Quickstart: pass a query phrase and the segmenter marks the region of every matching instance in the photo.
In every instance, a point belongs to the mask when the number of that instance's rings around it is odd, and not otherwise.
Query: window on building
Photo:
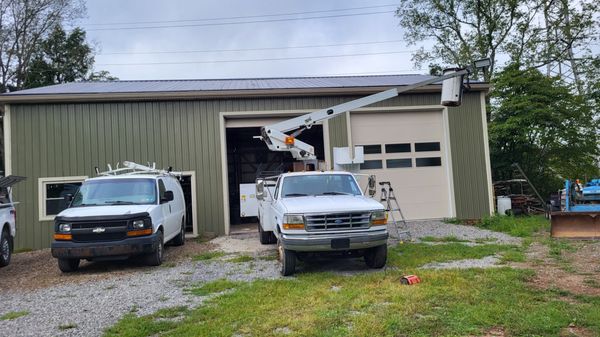
[[[40,205],[39,220],[42,221],[46,220],[47,221],[53,220],[55,216],[68,207],[64,197],[69,194],[74,195],[87,177],[55,177],[53,178],[39,178],[39,189]]]
[[[419,152],[440,151],[440,143],[438,142],[427,142],[423,143],[415,143],[415,152]]]
[[[377,169],[381,169],[383,166],[382,160],[366,160],[361,164],[360,165],[360,169],[362,170]]]
[[[386,144],[385,147],[386,153],[404,153],[411,152],[411,148],[410,143],[400,143],[396,144]]]
[[[427,157],[425,158],[416,158],[416,166],[419,167],[441,166],[441,158],[439,157]]]
[[[412,167],[412,159],[408,158],[405,158],[401,159],[390,159],[386,160],[386,166],[388,169],[391,168],[408,168]]]

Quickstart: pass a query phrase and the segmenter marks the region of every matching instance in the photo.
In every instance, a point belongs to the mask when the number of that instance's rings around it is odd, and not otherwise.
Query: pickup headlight
[[[58,227],[58,231],[64,233],[70,233],[71,231],[71,224],[67,223],[60,223]]]
[[[387,225],[387,212],[384,210],[376,210],[378,211],[373,211],[371,214],[371,226],[378,226]]]
[[[294,230],[303,230],[304,228],[304,219],[303,215],[295,214],[287,214],[289,215],[284,215],[283,222],[283,229]]]

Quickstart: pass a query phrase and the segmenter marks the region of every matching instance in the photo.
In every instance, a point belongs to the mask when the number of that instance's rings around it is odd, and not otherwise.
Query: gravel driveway
[[[13,265],[0,270],[0,284],[5,284],[0,290],[0,316],[10,312],[27,311],[26,315],[15,319],[0,321],[0,336],[99,336],[106,328],[111,326],[127,313],[134,312],[140,315],[150,314],[159,309],[183,305],[191,308],[202,303],[205,298],[189,294],[184,289],[196,284],[224,278],[243,281],[249,281],[259,278],[279,278],[277,260],[260,258],[266,255],[274,255],[275,245],[261,246],[255,233],[218,238],[208,243],[201,244],[190,242],[184,246],[187,253],[181,253],[178,247],[167,247],[167,262],[161,267],[151,268],[129,263],[110,263],[86,264],[80,274],[60,275],[53,260],[51,268],[36,272],[35,266]],[[463,240],[496,239],[495,243],[518,244],[520,240],[504,234],[479,229],[475,227],[445,224],[438,221],[422,221],[408,223],[413,239],[417,240],[425,236],[442,237],[453,236]],[[350,274],[368,271],[363,262],[355,258],[328,262],[307,268],[307,272],[325,269]],[[209,249],[218,249],[228,254],[254,255],[254,261],[239,263],[227,262],[231,255],[214,260],[194,262],[189,257]],[[38,263],[39,258],[43,253],[33,252],[15,255],[14,264],[29,262],[25,257],[38,256],[31,264]],[[9,267],[18,272],[7,274]],[[43,282],[33,282],[38,276]],[[19,284],[31,285],[19,288]],[[392,227],[389,232],[396,233]]]
[[[125,313],[134,312],[140,315],[150,314],[162,308],[181,306],[195,307],[206,298],[190,294],[184,289],[196,284],[224,278],[242,281],[249,281],[259,278],[278,278],[277,261],[257,258],[253,261],[240,263],[226,262],[227,256],[215,261],[184,261],[172,266],[168,263],[164,266],[140,270],[124,275],[86,282],[56,286],[30,291],[5,291],[0,294],[0,316],[9,312],[28,311],[27,315],[11,320],[0,321],[0,336],[99,336],[108,327],[113,326]]]

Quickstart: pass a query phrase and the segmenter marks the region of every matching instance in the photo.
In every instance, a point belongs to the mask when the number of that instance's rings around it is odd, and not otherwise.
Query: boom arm
[[[447,82],[453,81],[445,81],[455,78],[460,77],[459,85],[462,87],[462,77],[469,73],[469,69],[461,69],[448,74],[427,80],[408,86],[399,89],[395,88],[361,98],[300,116],[261,128],[261,136],[255,136],[265,142],[269,149],[273,151],[289,151],[296,160],[316,160],[313,146],[294,138],[306,129],[310,129],[316,123],[333,118],[343,113],[385,100],[397,96],[402,93],[434,83],[444,81],[442,91],[443,93]],[[298,130],[290,135],[285,133],[292,130]]]

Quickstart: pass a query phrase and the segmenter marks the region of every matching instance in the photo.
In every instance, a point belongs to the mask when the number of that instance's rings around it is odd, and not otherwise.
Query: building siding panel
[[[95,176],[94,166],[104,170],[107,163],[115,164],[124,160],[132,160],[144,164],[148,161],[155,161],[159,167],[173,166],[176,170],[196,171],[197,224],[199,233],[223,234],[225,230],[224,221],[220,133],[220,112],[241,112],[310,109],[319,109],[351,100],[360,96],[281,97],[240,99],[99,103],[51,104],[11,104],[12,155],[12,173],[29,177],[14,188],[15,200],[22,202],[18,206],[18,230],[16,248],[41,248],[50,246],[53,222],[38,222],[38,177]],[[481,120],[479,92],[466,94],[463,106],[449,109],[449,118],[457,217],[462,218],[475,218],[489,213]],[[379,107],[439,104],[439,94],[410,94],[374,104]],[[345,115],[329,120],[330,147],[348,146],[348,133]]]

